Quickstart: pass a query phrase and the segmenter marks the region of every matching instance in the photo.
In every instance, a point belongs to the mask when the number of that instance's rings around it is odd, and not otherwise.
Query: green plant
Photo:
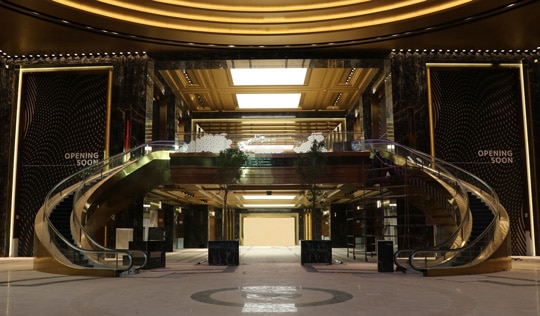
[[[217,161],[216,181],[224,192],[223,205],[223,232],[222,230],[223,239],[231,233],[225,231],[226,227],[225,223],[226,219],[228,194],[230,186],[240,182],[242,175],[242,168],[246,163],[248,156],[244,152],[237,148],[230,148],[220,151]]]
[[[310,151],[301,154],[295,162],[295,170],[299,175],[303,185],[306,187],[307,197],[311,205],[311,211],[313,211],[325,202],[326,196],[320,183],[321,179],[328,171],[328,165],[327,158],[322,151],[324,144],[325,143],[314,140],[310,149]]]

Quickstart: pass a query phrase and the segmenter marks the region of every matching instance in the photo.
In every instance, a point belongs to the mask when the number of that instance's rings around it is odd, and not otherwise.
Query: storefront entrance
[[[273,213],[269,214],[243,214],[241,217],[241,244],[245,246],[293,246],[298,245],[298,218],[297,214],[278,214]]]

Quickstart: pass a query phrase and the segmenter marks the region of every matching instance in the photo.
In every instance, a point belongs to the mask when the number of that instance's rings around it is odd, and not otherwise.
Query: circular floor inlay
[[[192,299],[200,302],[219,305],[241,307],[250,311],[271,311],[275,312],[295,309],[299,307],[316,306],[340,303],[354,298],[350,293],[329,289],[291,286],[244,286],[246,287],[216,289],[198,292],[191,295]]]

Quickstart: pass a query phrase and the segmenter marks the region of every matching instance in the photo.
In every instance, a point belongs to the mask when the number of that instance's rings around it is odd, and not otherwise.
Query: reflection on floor
[[[167,254],[167,263],[165,268],[142,271],[138,274],[117,278],[102,278],[67,276],[32,271],[32,258],[0,258],[0,315],[160,315],[340,315],[540,315],[540,257],[514,257],[512,271],[481,275],[425,278],[419,274],[406,274],[399,272],[377,272],[377,258],[368,256],[368,260],[347,258],[345,249],[333,249],[334,264],[300,265],[300,251],[298,247],[241,247],[239,266],[209,266],[205,260],[207,256],[207,249],[185,249]]]

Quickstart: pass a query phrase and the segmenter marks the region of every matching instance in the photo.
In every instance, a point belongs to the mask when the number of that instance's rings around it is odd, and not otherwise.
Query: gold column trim
[[[432,98],[431,81],[431,69],[429,65],[426,65],[426,78],[427,84],[428,100],[429,122],[430,147],[430,153],[432,157],[435,157],[435,147],[434,124],[434,119]]]
[[[109,158],[110,152],[110,147],[111,115],[112,92],[113,80],[113,70],[114,69],[110,68],[108,74],[107,100],[106,111],[106,115],[105,138],[105,142],[104,159]]]

